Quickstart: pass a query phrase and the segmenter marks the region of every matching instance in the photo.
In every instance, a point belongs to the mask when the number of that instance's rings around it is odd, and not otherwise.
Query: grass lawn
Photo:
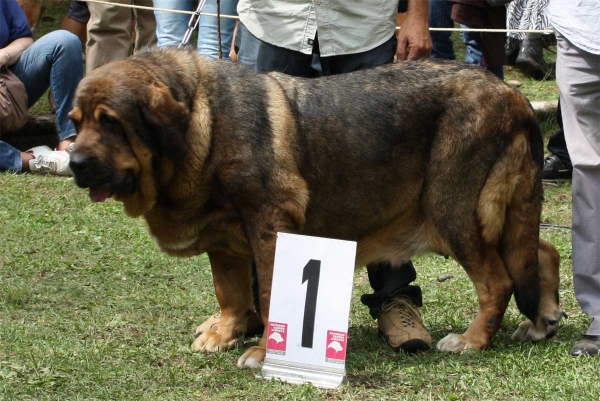
[[[111,200],[104,204],[91,204],[84,190],[77,189],[71,179],[2,173],[0,204],[0,400],[134,399],[139,400],[206,399],[295,399],[522,400],[599,400],[600,358],[571,358],[567,352],[589,323],[573,296],[570,256],[570,230],[558,229],[542,230],[542,237],[556,244],[562,256],[560,293],[562,306],[569,315],[555,338],[534,344],[511,342],[510,335],[522,319],[512,301],[500,331],[488,351],[463,355],[447,355],[434,351],[413,355],[392,352],[378,337],[375,324],[358,298],[369,289],[364,270],[356,274],[351,311],[347,368],[349,384],[336,390],[319,390],[309,385],[295,386],[273,381],[268,383],[255,378],[256,371],[238,369],[235,364],[243,349],[217,354],[196,354],[189,351],[195,326],[217,309],[207,258],[176,259],[157,252],[140,219],[125,218],[121,205]],[[425,302],[421,312],[436,342],[451,331],[463,332],[477,312],[476,299],[472,285],[460,267],[451,260],[430,256],[415,260]],[[543,222],[558,225],[570,225],[570,184],[547,186]],[[442,274],[451,274],[453,278],[440,284],[436,279]],[[257,338],[247,340],[247,345],[257,342]]]
[[[573,358],[567,353],[575,340],[579,339],[589,323],[576,301],[572,289],[570,230],[557,228],[542,230],[542,237],[556,245],[562,255],[560,296],[562,308],[569,314],[555,338],[537,343],[514,343],[509,337],[522,320],[512,300],[500,330],[489,350],[461,355],[449,355],[434,351],[413,355],[392,352],[377,335],[376,325],[358,298],[370,290],[365,271],[356,272],[350,319],[347,371],[349,384],[334,390],[321,390],[308,385],[295,386],[275,381],[262,381],[255,377],[257,371],[237,369],[236,362],[245,348],[217,354],[192,353],[189,348],[195,327],[217,309],[207,258],[175,259],[157,251],[141,220],[127,218],[116,201],[95,204],[68,178],[0,173],[0,400],[219,400],[223,399],[280,400],[592,400],[600,400],[600,358]],[[477,312],[476,296],[469,278],[455,262],[431,255],[415,260],[424,299],[423,318],[436,342],[450,332],[463,332]],[[546,185],[543,223],[570,226],[570,184]],[[509,68],[506,76],[524,81],[523,90],[533,100],[552,100],[557,96],[554,80],[540,83],[520,77]],[[63,2],[49,14],[55,19],[41,25],[46,30],[59,25],[69,2]],[[545,136],[555,131],[555,121],[543,121]],[[436,279],[444,273],[453,277],[441,283]],[[41,102],[35,112],[45,113],[47,105]],[[245,346],[257,343],[257,338],[250,338]]]

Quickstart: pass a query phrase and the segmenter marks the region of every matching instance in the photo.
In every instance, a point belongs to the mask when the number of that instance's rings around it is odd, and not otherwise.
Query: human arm
[[[396,60],[399,61],[416,58],[429,57],[432,49],[431,36],[430,38],[428,21],[429,15],[429,1],[425,0],[408,0],[408,10],[404,21],[401,28],[397,33],[398,43],[396,53]]]
[[[0,0],[0,66],[11,65],[17,61],[25,49],[33,43],[31,30],[28,25],[26,17],[23,10],[15,0]]]
[[[5,47],[0,50],[0,66],[9,66],[14,64],[19,58],[24,51],[33,43],[33,39],[30,37],[22,37],[14,40]]]

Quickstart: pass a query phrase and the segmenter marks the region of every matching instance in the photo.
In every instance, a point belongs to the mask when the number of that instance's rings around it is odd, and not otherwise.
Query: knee
[[[56,34],[58,43],[61,48],[65,51],[69,53],[73,52],[82,53],[82,47],[81,42],[77,35],[65,30],[59,30],[54,32]]]
[[[60,54],[77,55],[82,53],[82,48],[81,43],[78,37],[74,34],[68,31],[64,30],[58,30],[49,33],[44,36],[45,41],[52,44],[54,49],[54,54]]]

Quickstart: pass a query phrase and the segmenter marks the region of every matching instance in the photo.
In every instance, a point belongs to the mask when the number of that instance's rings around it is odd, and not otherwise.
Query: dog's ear
[[[190,121],[190,113],[184,103],[178,101],[173,97],[169,88],[161,84],[153,83],[149,85],[147,97],[144,101],[140,103],[140,107],[142,118],[151,132],[145,133],[155,144],[163,154],[173,161],[183,159],[187,153],[187,132]]]

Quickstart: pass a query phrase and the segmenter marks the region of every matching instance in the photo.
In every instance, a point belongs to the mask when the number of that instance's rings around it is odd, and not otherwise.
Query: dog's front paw
[[[449,334],[437,343],[437,349],[443,352],[452,352],[450,353],[464,352],[472,350],[479,350],[479,347],[469,342],[469,340],[464,335],[451,333]]]
[[[537,341],[546,338],[553,337],[557,332],[559,323],[562,317],[566,317],[566,315],[563,311],[559,310],[548,316],[543,318],[538,318],[539,323],[536,325],[529,319],[521,323],[511,337],[513,340],[520,341]]]
[[[263,364],[266,353],[266,348],[261,346],[253,346],[248,349],[240,358],[238,361],[238,367],[243,368],[260,368]]]
[[[535,341],[539,340],[545,337],[545,331],[537,330],[534,323],[530,320],[526,320],[520,324],[516,330],[511,337],[512,340],[525,342],[530,340]]]
[[[199,351],[216,352],[228,350],[237,346],[240,340],[238,337],[225,335],[213,330],[206,330],[197,337],[191,346],[192,351]]]

